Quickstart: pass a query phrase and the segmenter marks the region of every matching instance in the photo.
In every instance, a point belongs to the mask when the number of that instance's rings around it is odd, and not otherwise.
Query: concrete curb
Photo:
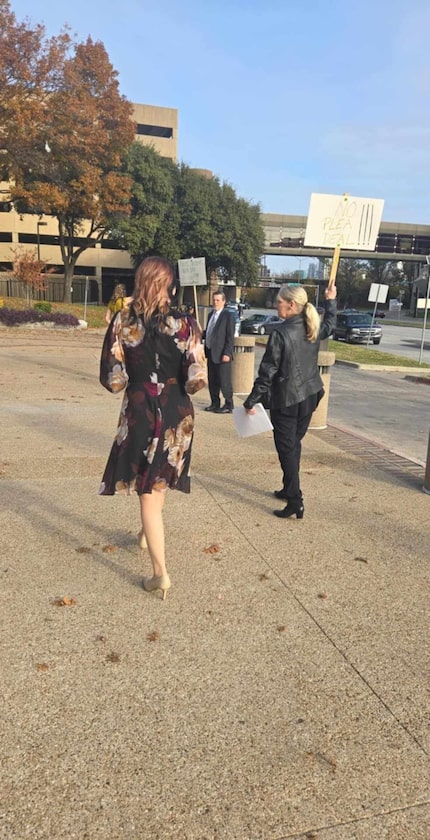
[[[404,366],[396,366],[363,364],[336,359],[335,364],[337,365],[369,371],[375,371],[382,372],[380,371],[414,374],[422,374],[419,378],[425,381],[430,381],[430,369],[428,369],[428,376],[421,376],[424,372],[422,368],[416,368]]]

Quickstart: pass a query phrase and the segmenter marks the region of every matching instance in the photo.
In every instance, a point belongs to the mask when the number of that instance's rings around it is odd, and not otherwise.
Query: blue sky
[[[220,179],[231,183],[240,196],[259,203],[264,212],[307,214],[311,192],[344,193],[385,199],[383,220],[417,223],[430,223],[429,183],[430,115],[428,106],[430,82],[430,3],[426,0],[362,0],[357,4],[338,0],[142,0],[73,0],[65,3],[60,0],[10,0],[16,16],[45,24],[49,35],[57,33],[66,22],[80,39],[89,35],[103,42],[118,74],[121,92],[132,101],[177,108],[179,112],[179,157],[191,166],[211,169]]]

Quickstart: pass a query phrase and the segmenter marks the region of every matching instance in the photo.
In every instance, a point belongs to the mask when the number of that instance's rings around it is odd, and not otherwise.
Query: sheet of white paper
[[[236,430],[240,437],[247,437],[262,433],[273,429],[269,416],[261,403],[257,403],[254,407],[257,413],[253,415],[249,415],[243,406],[238,407],[233,409],[233,418]]]

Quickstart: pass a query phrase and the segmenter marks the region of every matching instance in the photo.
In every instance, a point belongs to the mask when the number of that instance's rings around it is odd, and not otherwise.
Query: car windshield
[[[349,314],[347,317],[348,323],[350,325],[357,326],[361,325],[370,326],[372,321],[371,316],[364,314],[362,315],[358,314],[354,315]]]
[[[255,323],[256,322],[260,322],[265,321],[267,316],[261,314],[257,314],[255,315],[247,318],[246,321]]]

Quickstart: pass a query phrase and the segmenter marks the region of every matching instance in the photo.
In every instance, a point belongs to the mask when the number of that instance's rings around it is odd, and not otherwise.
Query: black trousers
[[[313,414],[325,391],[322,390],[316,394],[312,395],[302,402],[280,410],[271,410],[270,414],[273,427],[274,440],[283,474],[283,488],[288,501],[300,504],[302,500],[302,495],[300,487],[300,476],[301,442],[307,431]]]
[[[232,367],[232,362],[222,362],[218,364],[213,362],[210,349],[207,349],[208,375],[208,384],[212,405],[220,407],[220,390],[224,397],[226,405],[231,408],[233,407]]]

